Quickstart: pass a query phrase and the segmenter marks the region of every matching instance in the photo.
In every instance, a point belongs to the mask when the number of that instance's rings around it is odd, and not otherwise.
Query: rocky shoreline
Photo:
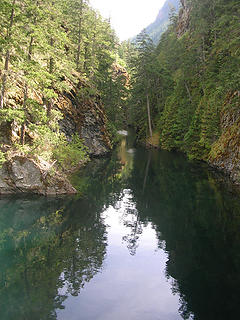
[[[23,153],[15,151],[12,146],[15,142],[20,140],[20,132],[19,127],[15,125],[14,121],[7,121],[0,123],[0,151],[5,152],[12,150],[12,152],[8,153],[7,159],[0,169],[0,195],[13,194],[25,194],[54,195],[73,194],[77,193],[76,189],[72,186],[67,177],[74,171],[83,165],[84,160],[79,160],[79,164],[70,171],[52,162],[48,162],[38,156],[33,155],[29,156]],[[83,81],[79,81],[79,84],[75,87],[73,86],[71,92],[58,93],[58,97],[55,101],[54,105],[54,109],[61,112],[62,117],[59,121],[59,129],[65,136],[67,141],[71,142],[74,135],[78,136],[83,142],[89,157],[100,157],[109,153],[112,149],[112,145],[107,128],[107,121],[104,108],[101,102],[100,96],[96,94],[88,97],[79,97],[79,92],[87,86]],[[28,137],[31,141],[31,132],[28,132]],[[39,102],[43,103],[42,98]]]
[[[2,168],[0,168],[0,195],[15,194],[28,194],[51,195],[76,194],[77,192],[75,188],[71,184],[67,178],[61,173],[52,169],[51,165],[48,163],[43,161],[38,163],[32,159],[22,156],[15,156],[8,161],[3,164]]]

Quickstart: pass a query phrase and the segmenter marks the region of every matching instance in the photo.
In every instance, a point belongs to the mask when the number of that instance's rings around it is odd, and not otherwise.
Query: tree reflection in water
[[[240,283],[239,267],[240,263],[240,212],[239,197],[223,189],[212,173],[201,164],[188,162],[182,155],[159,151],[149,151],[139,148],[134,150],[131,142],[124,137],[125,141],[110,159],[95,159],[86,169],[73,177],[74,184],[78,187],[81,195],[80,199],[73,198],[51,199],[40,198],[22,199],[6,199],[0,201],[0,277],[1,285],[0,290],[1,318],[6,319],[40,319],[56,319],[56,310],[63,307],[63,303],[68,295],[77,296],[84,287],[101,269],[106,255],[107,241],[106,228],[102,212],[111,206],[121,214],[121,223],[128,229],[123,239],[131,255],[135,255],[140,244],[142,231],[149,224],[154,228],[159,245],[167,254],[166,277],[172,280],[172,291],[180,296],[180,313],[185,320],[190,318],[205,320],[237,319],[239,311]]]
[[[148,165],[149,157],[143,150],[139,150],[134,163],[134,167],[131,177],[130,187],[132,191],[132,200],[136,205],[134,212],[137,220],[143,224],[151,221],[156,231],[159,242],[159,247],[163,247],[168,254],[169,259],[166,268],[166,277],[173,277],[175,280],[172,287],[173,293],[178,293],[181,298],[181,306],[179,311],[184,319],[190,318],[207,320],[218,319],[236,319],[239,313],[240,281],[239,267],[240,263],[240,213],[239,196],[233,194],[226,190],[226,184],[220,184],[214,173],[197,163],[188,162],[182,155],[171,153],[150,151],[152,164]],[[143,181],[146,181],[146,167],[148,167],[148,175],[143,194],[142,189]],[[136,230],[133,226],[132,231]]]
[[[35,200],[11,199],[1,200],[0,231],[0,255],[1,285],[0,289],[1,319],[56,319],[56,309],[63,308],[63,303],[69,294],[76,296],[84,286],[101,269],[106,251],[106,233],[104,225],[97,208],[89,206],[86,201],[72,201],[37,198]]]

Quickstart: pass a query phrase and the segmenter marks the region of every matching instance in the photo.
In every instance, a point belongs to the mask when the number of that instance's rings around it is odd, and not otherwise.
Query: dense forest
[[[1,18],[0,27],[0,164],[10,160],[16,154],[34,158],[37,162],[43,160],[55,165],[62,170],[71,168],[86,160],[88,156],[106,154],[113,146],[117,138],[117,130],[129,125],[134,127],[139,141],[168,150],[180,150],[187,154],[189,158],[208,161],[212,164],[231,173],[234,180],[239,181],[238,161],[239,157],[239,98],[240,61],[239,42],[240,33],[239,24],[240,9],[238,0],[201,0],[181,0],[181,7],[179,12],[170,9],[169,26],[156,45],[144,29],[134,41],[119,42],[109,20],[104,19],[92,8],[87,0],[73,0],[55,1],[37,0],[33,1],[3,0],[0,5]]]
[[[56,160],[63,166],[69,163],[74,165],[79,159],[86,158],[86,149],[78,135],[71,134],[70,140],[59,130],[61,119],[65,117],[63,110],[67,100],[72,100],[71,96],[75,96],[80,106],[91,103],[95,98],[97,102],[99,94],[110,119],[114,119],[113,109],[118,107],[120,99],[119,92],[125,88],[121,75],[125,73],[118,54],[118,40],[108,20],[102,18],[98,12],[92,8],[86,0],[47,1],[43,0],[30,1],[5,0],[0,3],[0,89],[0,117],[1,145],[0,158],[2,163],[11,156],[11,152],[20,153],[26,155],[39,155],[48,161]],[[113,131],[109,123],[109,132]],[[11,136],[10,142],[5,138]]]
[[[236,159],[231,168],[233,170],[238,158],[239,122],[238,118],[240,94],[239,88],[240,80],[240,62],[239,41],[240,33],[239,24],[240,10],[239,1],[233,0],[217,0],[187,1],[183,0],[179,14],[172,13],[170,26],[162,36],[159,44],[155,47],[153,41],[144,30],[138,37],[136,45],[138,53],[132,61],[132,118],[140,140],[152,136],[149,142],[168,150],[181,150],[188,154],[189,158],[208,160],[224,168],[223,162],[231,157]]]

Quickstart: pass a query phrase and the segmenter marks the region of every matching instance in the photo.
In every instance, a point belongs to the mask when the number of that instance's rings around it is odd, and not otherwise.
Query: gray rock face
[[[11,179],[10,179],[6,165],[5,165],[1,168],[0,169],[0,194],[10,194],[14,192],[14,187],[12,185]]]
[[[180,0],[181,2],[182,7],[179,12],[179,18],[178,22],[177,35],[179,39],[187,30],[188,30],[190,22],[190,14],[191,8],[188,2],[188,0]]]
[[[104,134],[103,129],[104,123],[101,118],[100,118],[90,110],[85,113],[85,120],[81,128],[80,135],[83,139],[85,144],[88,148],[90,155],[97,156],[106,155],[109,151],[109,147],[104,139]]]
[[[64,111],[59,103],[59,107],[64,117],[59,121],[60,129],[65,135],[68,141],[71,141],[73,135],[77,134],[83,141],[84,145],[88,148],[88,152],[90,156],[102,156],[108,153],[112,148],[109,136],[106,127],[107,120],[100,102],[101,101],[97,101],[97,97],[90,99],[92,100],[80,101],[79,98],[73,92],[71,96],[64,96],[66,108],[65,107]]]
[[[16,158],[11,164],[11,174],[13,179],[15,183],[16,188],[20,189],[21,190],[36,190],[41,187],[42,183],[41,178],[43,177],[42,176],[41,172],[37,166],[34,162],[27,159]]]
[[[65,117],[59,121],[59,124],[61,132],[65,134],[66,137],[69,142],[72,140],[72,136],[77,132],[77,128],[76,124],[74,120],[75,119],[69,116],[70,115],[65,115]]]
[[[16,156],[15,157],[3,165],[3,166],[0,170],[0,194],[25,193],[29,193],[45,195],[73,194],[77,192],[71,185],[68,180],[57,174],[53,175],[49,175],[48,170],[43,168],[38,164],[32,160],[24,157]]]
[[[68,141],[71,141],[73,135],[78,134],[83,141],[84,145],[88,148],[88,152],[90,156],[101,156],[109,153],[110,149],[109,145],[106,141],[104,134],[101,130],[101,126],[104,126],[104,123],[101,122],[101,119],[96,119],[91,111],[87,111],[85,115],[85,119],[79,129],[76,124],[74,118],[67,116],[63,118],[60,122],[60,129],[65,135]]]

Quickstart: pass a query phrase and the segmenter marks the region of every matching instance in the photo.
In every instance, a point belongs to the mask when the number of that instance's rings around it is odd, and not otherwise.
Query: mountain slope
[[[131,105],[134,122],[139,140],[145,141],[148,134],[154,138],[159,136],[159,145],[162,149],[183,151],[192,159],[204,160],[228,173],[235,182],[240,186],[240,94],[239,87],[240,71],[239,67],[240,63],[239,41],[240,37],[239,20],[240,11],[239,0],[181,0],[182,5],[178,18],[173,20],[166,31],[162,36],[155,52],[150,41],[145,37],[138,49],[139,54],[135,64]],[[153,136],[149,128],[153,128]]]
[[[176,9],[177,13],[180,7],[179,0],[166,0],[163,6],[160,10],[155,21],[151,24],[145,28],[146,32],[152,39],[156,45],[159,41],[162,34],[167,28],[169,24],[169,15],[172,9]]]

